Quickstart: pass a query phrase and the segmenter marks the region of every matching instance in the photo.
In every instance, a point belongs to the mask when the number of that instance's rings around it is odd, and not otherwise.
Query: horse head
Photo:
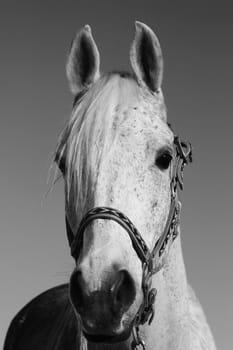
[[[150,279],[146,288],[151,284],[151,276],[156,270],[151,256],[146,256],[160,243],[160,251],[169,239],[168,234],[162,237],[169,218],[174,221],[175,214],[170,215],[172,192],[171,184],[176,156],[173,133],[167,122],[166,111],[161,87],[163,72],[163,60],[159,42],[153,31],[144,24],[136,21],[136,30],[130,53],[132,73],[117,72],[105,74],[100,74],[100,56],[89,26],[85,26],[76,36],[72,44],[67,63],[67,76],[75,101],[71,117],[61,136],[57,150],[56,161],[64,176],[65,186],[66,216],[68,237],[75,257],[75,268],[70,281],[70,298],[74,311],[81,320],[82,330],[88,340],[99,342],[118,342],[129,338],[137,318],[141,318],[145,308],[145,277]],[[153,284],[163,285],[163,277],[156,273]],[[89,212],[93,208],[99,208],[94,214]],[[163,255],[162,266],[167,255]],[[144,309],[140,310],[143,303]]]

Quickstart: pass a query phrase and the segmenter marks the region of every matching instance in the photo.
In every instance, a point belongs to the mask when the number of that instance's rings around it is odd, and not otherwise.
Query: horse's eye
[[[156,159],[156,164],[161,170],[165,170],[168,169],[168,168],[170,164],[172,159],[172,155],[167,151],[162,152],[164,153],[159,154],[157,158]]]

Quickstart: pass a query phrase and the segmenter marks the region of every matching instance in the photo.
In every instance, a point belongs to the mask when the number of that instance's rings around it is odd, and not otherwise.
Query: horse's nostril
[[[79,312],[83,309],[84,305],[85,295],[85,289],[84,282],[83,280],[81,271],[76,270],[72,273],[70,281],[70,297],[71,301],[75,307],[75,309]]]
[[[111,291],[113,300],[113,304],[114,308],[116,311],[120,309],[123,310],[127,310],[133,302],[135,298],[136,294],[136,291],[134,282],[127,270],[121,270],[116,273],[116,278],[111,288]]]

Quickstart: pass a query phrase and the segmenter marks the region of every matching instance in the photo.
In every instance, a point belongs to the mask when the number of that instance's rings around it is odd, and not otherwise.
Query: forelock
[[[116,123],[120,123],[124,116],[123,111],[127,109],[134,101],[138,101],[141,95],[141,91],[135,80],[129,75],[115,73],[111,73],[101,78],[86,92],[80,95],[74,106],[69,122],[62,133],[57,148],[57,163],[62,160],[65,162],[66,203],[72,206],[76,213],[82,211],[88,195],[90,178],[91,177],[96,179],[101,158],[110,150],[115,138],[117,128]]]

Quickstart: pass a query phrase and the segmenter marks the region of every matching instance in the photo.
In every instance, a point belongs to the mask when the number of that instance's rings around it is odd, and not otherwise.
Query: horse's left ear
[[[76,95],[81,91],[88,88],[99,78],[100,74],[99,68],[100,64],[99,52],[92,35],[91,28],[89,25],[85,25],[77,34],[72,43],[70,52],[68,58],[66,68],[67,77],[69,82],[70,88],[73,94]]]
[[[163,61],[161,48],[158,40],[154,32],[146,25],[140,22],[136,21],[135,23],[136,29],[135,38],[132,45],[130,55],[130,59],[132,67],[137,79],[139,84],[146,85],[150,90],[154,92],[158,92],[160,88],[162,83],[163,71]]]

